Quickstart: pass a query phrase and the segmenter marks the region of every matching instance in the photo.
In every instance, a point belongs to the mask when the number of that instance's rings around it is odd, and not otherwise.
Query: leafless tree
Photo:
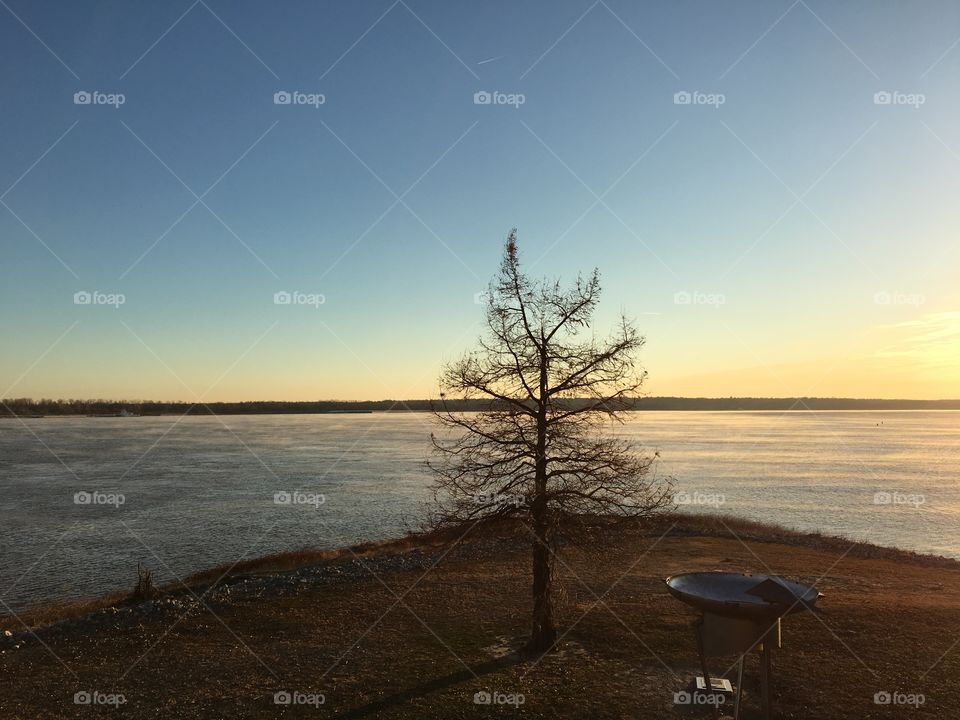
[[[598,338],[590,326],[601,292],[598,271],[566,288],[546,280],[531,280],[520,271],[515,230],[509,234],[500,271],[490,285],[486,308],[486,331],[478,341],[480,346],[444,368],[441,375],[441,400],[433,407],[443,432],[433,435],[434,502],[429,524],[437,528],[497,517],[516,516],[532,531],[533,627],[525,650],[530,653],[548,652],[557,641],[551,599],[553,563],[558,531],[571,522],[588,518],[632,518],[645,515],[669,504],[669,483],[650,478],[654,457],[639,454],[632,443],[612,432],[612,421],[619,421],[630,400],[638,396],[647,373],[638,367],[636,356],[645,341],[624,315],[608,338]],[[489,400],[483,411],[457,412],[447,404],[451,398]]]

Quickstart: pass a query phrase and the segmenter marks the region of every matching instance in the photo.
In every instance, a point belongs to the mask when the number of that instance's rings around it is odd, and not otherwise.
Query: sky
[[[421,398],[436,395],[439,367],[472,346],[484,318],[476,298],[496,272],[507,232],[517,226],[523,267],[534,276],[567,279],[599,267],[604,290],[595,328],[602,334],[621,311],[634,318],[648,342],[641,355],[651,395],[960,398],[960,95],[960,6],[952,2],[628,2],[624,0],[456,3],[422,0],[343,2],[62,2],[3,0],[0,4],[0,338],[0,397],[156,399],[196,401]]]

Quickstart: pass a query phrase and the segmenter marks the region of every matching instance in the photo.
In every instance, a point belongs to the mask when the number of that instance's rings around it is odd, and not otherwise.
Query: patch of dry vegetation
[[[775,704],[782,718],[854,720],[901,717],[958,718],[960,649],[952,647],[960,631],[960,564],[853,546],[849,543],[747,524],[680,517],[601,535],[585,545],[567,544],[558,567],[560,649],[538,661],[521,662],[512,653],[529,629],[529,535],[514,526],[492,526],[468,537],[463,549],[446,554],[434,569],[390,570],[337,583],[301,581],[300,564],[357,565],[350,551],[317,555],[306,552],[265,558],[234,569],[231,588],[281,569],[297,582],[256,593],[210,594],[194,612],[139,614],[135,620],[41,636],[0,654],[0,718],[69,718],[83,711],[106,713],[110,708],[76,708],[72,695],[82,689],[123,694],[127,701],[115,714],[128,717],[199,718],[355,717],[384,718],[469,718],[508,714],[525,717],[690,718],[671,701],[697,670],[691,623],[695,614],[664,591],[663,577],[679,571],[722,570],[781,574],[815,583],[824,594],[822,616],[798,615],[784,621],[784,650],[775,656]],[[393,555],[440,557],[447,537],[427,536],[357,547],[372,569]],[[873,704],[874,693],[884,690],[923,693],[926,702],[917,711]],[[274,705],[274,693],[283,690],[324,694],[321,708]],[[520,709],[473,704],[474,693],[485,690],[524,696]],[[756,658],[749,659],[745,718],[757,718]],[[212,571],[194,577],[198,594],[217,576]]]

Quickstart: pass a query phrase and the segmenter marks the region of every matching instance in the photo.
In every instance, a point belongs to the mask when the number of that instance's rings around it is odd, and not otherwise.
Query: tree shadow
[[[356,708],[335,716],[336,720],[348,720],[374,715],[380,712],[409,701],[472,679],[517,665],[525,661],[523,657],[516,652],[500,658],[471,666],[467,669],[436,678],[421,684]]]

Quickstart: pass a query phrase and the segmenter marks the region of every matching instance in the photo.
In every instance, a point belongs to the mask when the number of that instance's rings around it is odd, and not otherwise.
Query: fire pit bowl
[[[785,615],[812,609],[821,594],[811,586],[774,576],[762,575],[750,575],[727,572],[696,572],[673,575],[666,579],[668,590],[674,597],[702,611],[722,616],[746,619],[774,619]]]

